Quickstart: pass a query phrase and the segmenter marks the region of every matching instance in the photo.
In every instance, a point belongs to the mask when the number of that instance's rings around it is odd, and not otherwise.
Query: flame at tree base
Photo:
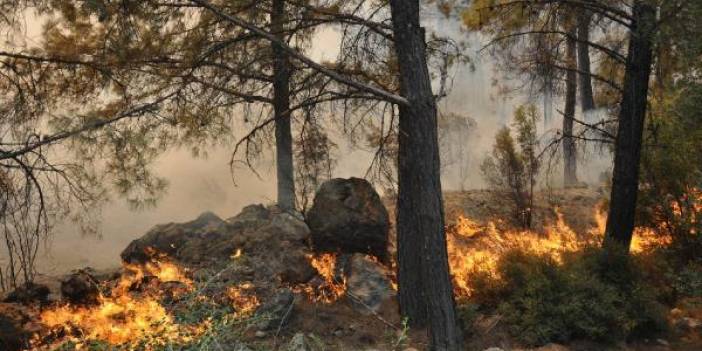
[[[594,217],[597,223],[596,227],[590,229],[583,233],[577,233],[566,224],[561,213],[556,209],[557,220],[554,224],[546,226],[543,234],[530,230],[498,230],[496,224],[492,221],[483,226],[464,216],[459,216],[455,224],[447,228],[447,244],[450,270],[453,278],[454,292],[457,298],[469,298],[473,290],[471,283],[471,277],[478,273],[486,272],[493,276],[497,276],[497,265],[500,258],[507,252],[511,250],[522,250],[538,255],[547,255],[551,257],[557,262],[561,262],[563,254],[576,252],[587,247],[599,246],[603,239],[606,220],[606,216],[599,211],[595,211]],[[655,230],[647,228],[636,228],[631,245],[631,252],[637,254],[653,248],[666,245],[670,242],[669,238],[658,234]]]

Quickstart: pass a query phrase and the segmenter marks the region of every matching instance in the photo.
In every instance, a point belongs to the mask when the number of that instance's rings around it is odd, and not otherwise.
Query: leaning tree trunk
[[[564,167],[564,187],[570,187],[574,186],[578,183],[577,174],[577,150],[575,140],[573,134],[573,127],[575,115],[575,111],[577,90],[576,54],[576,42],[572,36],[568,36],[567,43],[566,58],[569,69],[566,73],[566,90],[565,105],[563,121],[563,145]]]
[[[395,40],[395,49],[399,65],[401,94],[409,101],[408,106],[400,106],[399,131],[397,228],[398,236],[398,276],[400,308],[412,326],[424,326],[428,324],[432,350],[460,350],[460,333],[456,320],[453,292],[449,271],[444,223],[443,203],[440,179],[440,167],[437,124],[437,110],[426,59],[425,33],[419,22],[419,0],[390,0]]]
[[[618,118],[618,126],[609,213],[606,226],[604,245],[606,250],[619,249],[628,252],[631,242],[635,221],[635,215],[639,177],[639,167],[650,77],[652,61],[652,50],[656,11],[654,7],[641,1],[635,1],[633,7],[633,22],[630,34],[622,101]]]
[[[577,19],[577,37],[578,39],[577,50],[579,77],[579,83],[582,112],[587,112],[595,109],[596,107],[594,100],[591,72],[591,65],[589,48],[590,36],[590,26],[592,18],[591,12],[587,10],[582,10]]]
[[[272,48],[274,59],[273,99],[275,124],[277,186],[277,203],[282,209],[291,210],[295,208],[295,189],[291,124],[290,101],[290,65],[288,55],[282,47],[274,42]],[[276,37],[284,42],[285,37],[284,26],[286,21],[285,0],[273,0],[271,16],[271,28]]]

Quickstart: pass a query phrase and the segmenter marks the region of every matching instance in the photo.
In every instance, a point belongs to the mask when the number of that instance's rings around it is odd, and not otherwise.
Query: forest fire
[[[566,224],[561,213],[556,209],[557,221],[551,225],[546,226],[543,233],[530,230],[499,230],[497,224],[492,222],[482,225],[462,215],[456,219],[456,224],[447,227],[447,243],[450,268],[453,276],[455,293],[457,297],[470,297],[472,290],[470,276],[480,272],[487,272],[495,276],[497,263],[504,253],[513,249],[524,250],[539,255],[547,255],[553,258],[558,262],[564,253],[575,252],[589,246],[598,245],[604,237],[604,229],[607,216],[596,210],[594,216],[597,225],[584,233],[577,233]],[[652,229],[646,228],[636,228],[631,247],[632,253],[641,253],[654,247],[658,247],[669,243],[669,238],[660,235]]]
[[[99,340],[114,345],[130,345],[136,343],[142,343],[146,340],[155,345],[186,341],[199,334],[198,327],[184,327],[177,324],[162,302],[165,296],[177,297],[185,294],[192,289],[192,282],[187,278],[183,269],[159,255],[153,255],[153,260],[142,265],[125,263],[122,275],[106,292],[101,292],[95,304],[87,303],[83,305],[66,304],[45,310],[40,314],[40,321],[50,328],[55,339],[52,343],[71,341],[77,345],[81,345],[90,341]],[[171,284],[171,289],[161,287]]]
[[[252,313],[260,304],[259,298],[255,295],[254,286],[249,283],[245,283],[238,286],[233,286],[228,289],[228,297],[233,304],[237,315],[246,315]]]
[[[316,255],[307,255],[307,258],[322,280],[318,282],[313,282],[296,286],[294,290],[302,292],[313,302],[332,303],[339,299],[346,292],[346,281],[342,274],[340,274],[337,266],[337,255],[332,253],[325,253]]]

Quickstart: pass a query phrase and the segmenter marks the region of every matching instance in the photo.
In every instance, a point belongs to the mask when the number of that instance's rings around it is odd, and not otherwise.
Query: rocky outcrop
[[[172,257],[178,257],[184,261],[200,261],[206,257],[206,252],[202,252],[202,243],[209,241],[219,241],[227,234],[225,222],[214,214],[206,211],[193,221],[185,223],[171,223],[156,226],[140,238],[131,242],[121,254],[122,261],[133,263],[143,263],[150,260],[154,251]],[[208,250],[216,247],[208,245]]]
[[[389,221],[388,212],[370,183],[365,180],[357,178],[348,179],[333,179],[326,182],[322,185],[316,194],[312,208],[307,213],[306,220],[311,232],[312,243],[315,250],[322,252],[363,253],[374,255],[384,262],[387,258],[387,252]]]
[[[294,284],[305,282],[313,277],[315,272],[305,257],[308,253],[306,243],[309,237],[310,231],[304,221],[298,216],[283,211],[274,206],[267,208],[261,205],[252,205],[244,208],[241,213],[224,221],[211,212],[202,213],[195,221],[183,223],[173,223],[156,226],[142,237],[134,241],[122,252],[121,257],[125,262],[142,263],[151,259],[155,251],[185,264],[205,266],[209,263],[229,261],[236,252],[246,253],[249,257],[258,255],[266,259],[265,269],[255,270],[255,274],[280,277],[282,281]]]

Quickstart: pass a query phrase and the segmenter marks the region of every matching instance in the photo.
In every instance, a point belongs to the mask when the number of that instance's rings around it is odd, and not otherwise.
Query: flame
[[[254,311],[261,304],[255,293],[253,284],[249,283],[245,283],[238,286],[233,286],[228,289],[228,296],[236,311],[236,315],[248,315]]]
[[[240,258],[243,254],[243,252],[241,248],[238,248],[230,257],[231,259],[235,259]]]
[[[58,342],[73,341],[79,349],[87,340],[100,340],[115,345],[132,345],[149,340],[155,345],[164,344],[170,341],[186,342],[198,334],[197,327],[184,327],[176,324],[173,317],[160,302],[163,291],[148,291],[137,294],[131,291],[135,285],[141,283],[145,277],[150,276],[162,283],[169,282],[180,282],[188,291],[193,285],[181,268],[171,262],[163,261],[164,256],[154,255],[153,261],[141,265],[131,264],[124,264],[124,272],[109,294],[100,294],[96,305],[80,306],[67,304],[44,310],[40,315],[41,322],[53,330],[65,332],[67,338]],[[153,349],[147,345],[145,349]]]
[[[311,283],[303,284],[293,287],[293,291],[304,293],[312,302],[333,303],[345,294],[346,288],[346,282],[345,277],[337,277],[337,255],[330,253],[317,254],[319,255],[308,254],[306,256],[310,263],[316,270],[318,274],[322,279],[321,284],[315,284]]]
[[[498,223],[492,222],[482,225],[462,215],[458,216],[455,224],[447,227],[447,245],[450,269],[452,274],[455,294],[458,298],[470,297],[473,289],[470,283],[471,276],[479,272],[487,272],[494,276],[497,275],[497,263],[502,254],[512,249],[520,249],[540,255],[550,255],[555,261],[560,261],[565,253],[575,252],[585,247],[599,244],[602,240],[606,221],[606,215],[596,210],[594,216],[596,225],[585,233],[578,234],[567,225],[561,213],[556,209],[557,218],[555,223],[546,227],[544,233],[527,230],[498,230]],[[669,241],[668,237],[660,235],[655,229],[641,228],[636,228],[633,239],[631,249],[633,253],[640,253],[655,247],[666,245]]]

